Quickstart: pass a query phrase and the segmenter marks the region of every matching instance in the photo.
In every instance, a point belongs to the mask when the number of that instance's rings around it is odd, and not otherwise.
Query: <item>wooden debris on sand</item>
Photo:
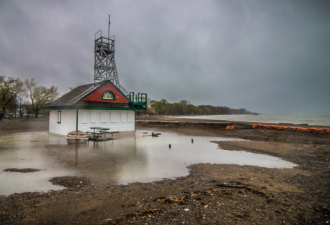
[[[304,132],[318,134],[330,134],[330,129],[328,128],[311,128],[295,127],[283,126],[273,125],[269,125],[255,124],[251,127],[254,129],[260,129],[277,130],[287,130],[291,131]]]

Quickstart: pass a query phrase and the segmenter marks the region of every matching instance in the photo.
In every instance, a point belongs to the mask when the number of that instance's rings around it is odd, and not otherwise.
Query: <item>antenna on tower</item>
[[[110,15],[109,13],[109,18],[108,31],[108,42],[109,44],[110,32]]]

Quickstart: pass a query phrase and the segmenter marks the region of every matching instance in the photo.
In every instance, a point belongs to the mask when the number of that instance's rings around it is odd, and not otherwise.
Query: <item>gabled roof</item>
[[[89,93],[92,92],[98,88],[102,85],[102,82],[97,82],[99,83],[93,83],[80,86],[77,87],[71,91],[67,93],[58,99],[48,105],[47,106],[47,107],[54,106],[70,106],[74,105],[79,102],[80,99],[85,96]]]
[[[90,95],[97,90],[108,83],[109,83],[115,88],[127,99],[127,97],[114,85],[113,85],[111,81],[102,81],[104,82],[100,82],[88,84],[76,87],[76,88],[69,92],[64,95],[58,99],[44,107],[42,108],[90,108],[97,109],[95,108],[109,109],[118,108],[127,109],[131,108],[129,104],[130,103],[119,103],[115,101],[109,102],[86,101],[83,99]],[[127,102],[129,102],[128,99]]]

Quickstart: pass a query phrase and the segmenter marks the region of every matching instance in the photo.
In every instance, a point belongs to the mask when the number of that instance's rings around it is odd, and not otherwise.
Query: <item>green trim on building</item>
[[[57,115],[57,123],[60,124],[61,124],[61,117],[62,113],[61,115],[61,110],[58,110]]]
[[[81,109],[102,110],[124,110],[143,111],[147,110],[147,96],[149,96],[145,93],[139,93],[135,96],[133,91],[131,92],[129,96],[127,96],[109,80],[107,80],[102,84],[98,87],[92,91],[86,94],[77,101],[72,105],[57,105],[40,107],[43,109]],[[82,100],[96,91],[108,83],[109,83],[121,94],[128,100],[128,106],[130,106],[126,108],[122,107],[117,108],[115,107],[110,107],[88,106],[78,106],[74,104],[77,104]],[[114,102],[116,101],[116,97],[113,92],[113,91],[109,90],[105,90],[102,95],[102,100],[109,101],[109,103]],[[108,91],[112,93],[114,98],[113,100],[104,99],[103,97],[104,93],[108,92]],[[135,97],[140,98],[140,95],[145,95],[145,102],[140,102],[140,99],[138,99],[137,103]],[[66,101],[66,102],[70,102],[70,99]],[[133,100],[130,99],[133,98]]]

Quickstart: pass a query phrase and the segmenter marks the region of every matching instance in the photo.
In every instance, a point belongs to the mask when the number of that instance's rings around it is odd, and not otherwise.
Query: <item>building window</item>
[[[105,91],[102,96],[102,100],[115,100],[115,96],[114,96],[113,92],[109,91]]]
[[[57,123],[61,123],[61,111],[58,111],[57,118]]]

